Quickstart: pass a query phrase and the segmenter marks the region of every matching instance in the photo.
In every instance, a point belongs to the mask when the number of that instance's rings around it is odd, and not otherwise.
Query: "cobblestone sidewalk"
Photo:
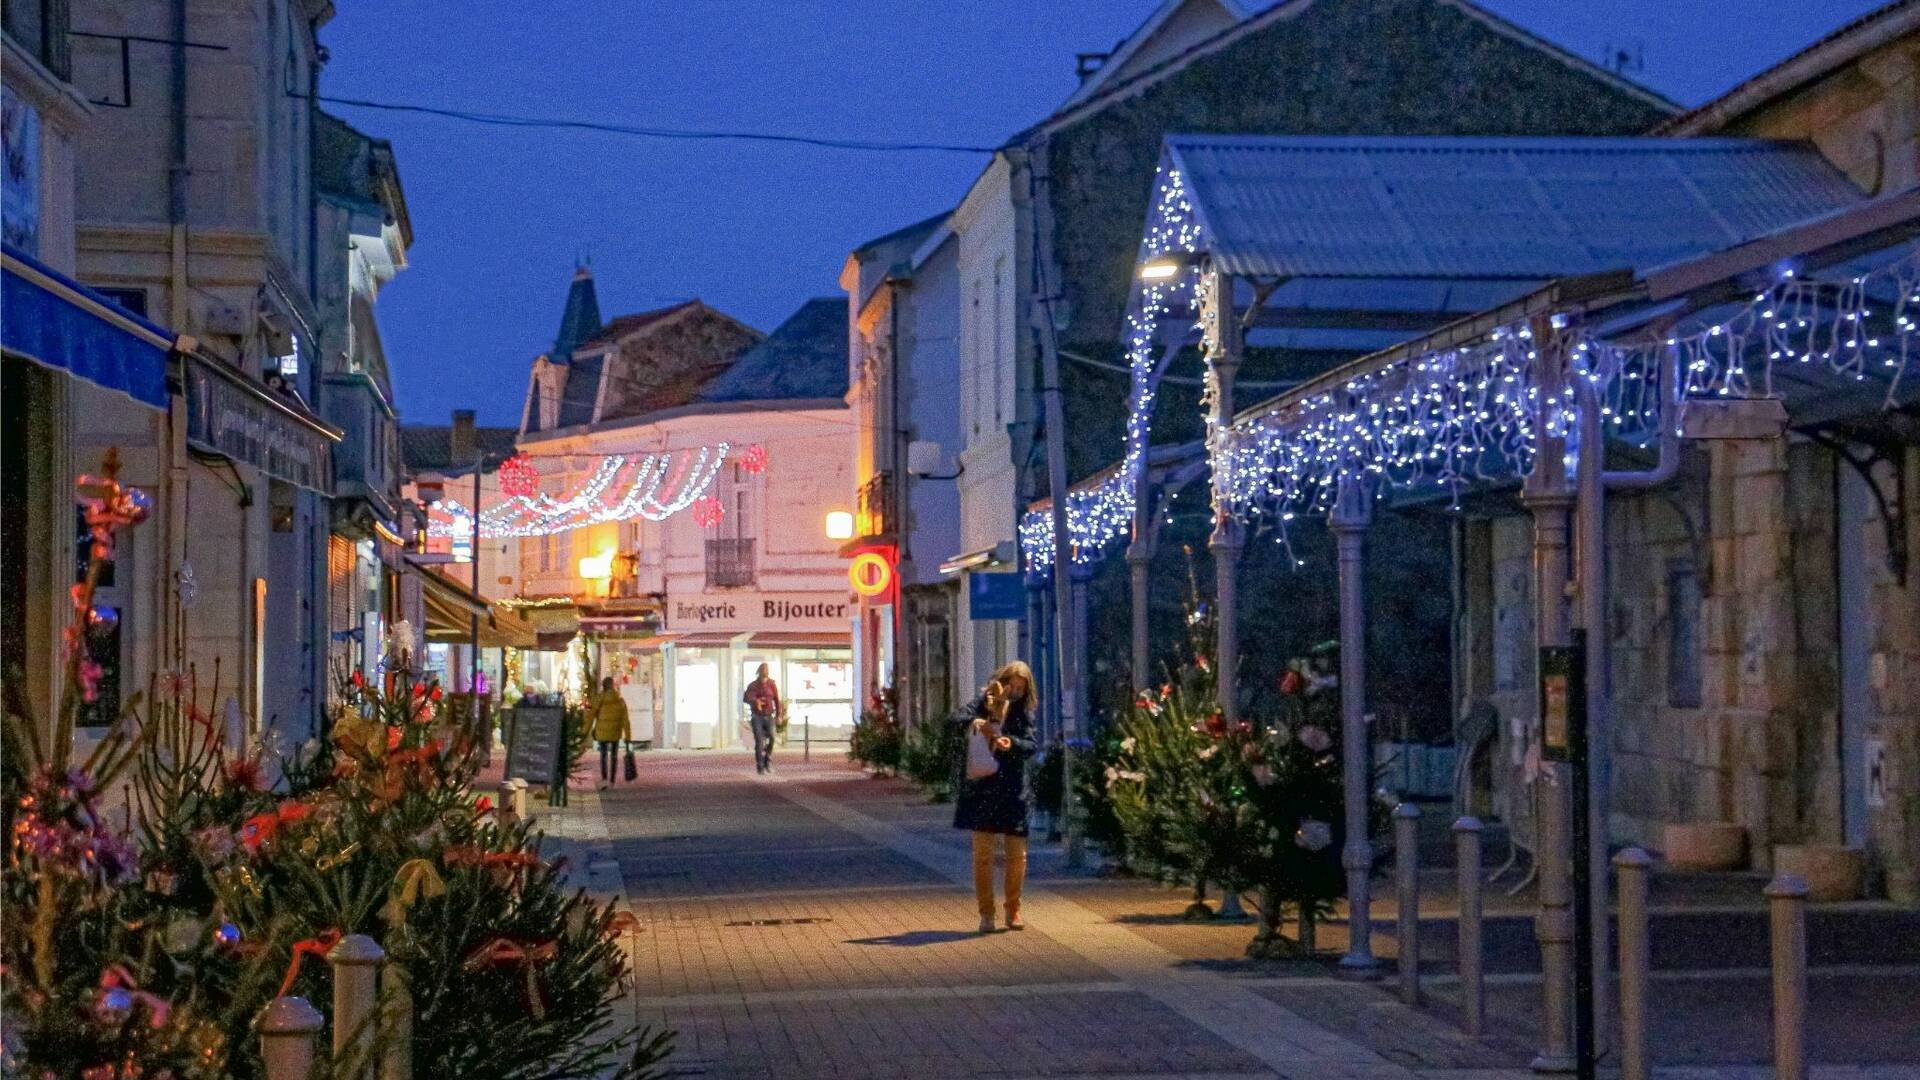
[[[775,776],[758,778],[745,754],[668,752],[643,755],[640,781],[605,794],[575,792],[573,806],[546,814],[541,824],[575,863],[576,878],[598,894],[621,896],[638,918],[628,937],[636,974],[628,1016],[679,1031],[678,1076],[878,1079],[985,1077],[1267,1077],[1402,1080],[1520,1080],[1530,1050],[1512,1037],[1468,1040],[1436,1013],[1407,1009],[1379,987],[1234,963],[1246,926],[1188,926],[1172,919],[1186,897],[1137,882],[1107,882],[1064,871],[1055,852],[1037,847],[1022,933],[976,934],[964,835],[947,828],[947,814],[896,782],[865,779],[838,762],[779,760]],[[1817,1069],[1818,1080],[1920,1080],[1920,1069],[1880,1066]],[[1689,1080],[1765,1075],[1764,1068],[1662,1071]]]

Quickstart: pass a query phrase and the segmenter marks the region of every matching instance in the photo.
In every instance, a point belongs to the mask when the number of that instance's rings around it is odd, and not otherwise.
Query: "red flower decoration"
[[[692,509],[694,522],[701,528],[713,528],[719,525],[725,514],[724,504],[717,497],[709,495],[702,497],[694,502]]]
[[[749,475],[759,475],[766,470],[768,463],[768,456],[766,448],[760,444],[754,444],[744,450],[741,457],[741,465]]]
[[[1301,693],[1305,687],[1305,678],[1296,670],[1288,669],[1278,681],[1278,688],[1282,694],[1293,695]]]
[[[498,482],[502,495],[509,498],[530,497],[539,493],[540,473],[526,453],[518,453],[500,464],[497,475]]]

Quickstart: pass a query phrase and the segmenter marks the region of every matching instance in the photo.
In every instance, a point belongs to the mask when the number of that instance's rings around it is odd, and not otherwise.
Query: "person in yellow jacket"
[[[610,676],[602,679],[601,690],[591,701],[589,708],[592,736],[599,746],[601,790],[606,790],[618,777],[618,748],[629,735],[629,718],[628,707]]]

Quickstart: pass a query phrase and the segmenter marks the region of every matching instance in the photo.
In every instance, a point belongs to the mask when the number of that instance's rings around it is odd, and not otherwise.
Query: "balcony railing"
[[[706,560],[706,583],[708,587],[743,587],[755,584],[755,541],[751,539],[708,539],[705,546]]]
[[[894,524],[893,493],[890,471],[881,471],[876,473],[858,490],[857,523],[860,534],[864,536],[880,536],[890,532]]]

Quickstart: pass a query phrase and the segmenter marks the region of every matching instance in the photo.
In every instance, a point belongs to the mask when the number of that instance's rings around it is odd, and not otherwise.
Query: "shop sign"
[[[33,255],[39,254],[40,208],[40,118],[38,112],[9,88],[0,87],[0,151],[3,155],[3,172],[0,177],[0,212],[5,244]]]
[[[975,621],[1000,620],[1017,620],[1024,616],[1028,598],[1023,575],[1017,572],[974,572],[968,576],[969,619]]]
[[[239,386],[233,378],[211,370],[207,361],[195,360],[186,364],[187,438],[191,445],[256,467],[283,481],[326,494],[328,437],[291,410],[266,396],[272,391]]]
[[[668,597],[664,629],[675,632],[811,630],[848,631],[853,609],[843,593],[741,591]]]

